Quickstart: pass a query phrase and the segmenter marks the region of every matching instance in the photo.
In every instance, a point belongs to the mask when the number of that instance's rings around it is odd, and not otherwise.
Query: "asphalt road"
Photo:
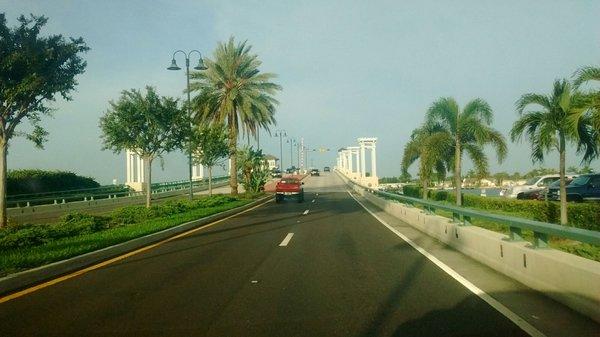
[[[281,204],[270,202],[251,211],[115,263],[0,304],[0,336],[468,336],[526,336],[517,326],[383,226],[349,196],[338,177],[329,174],[306,179],[306,202],[287,201]]]

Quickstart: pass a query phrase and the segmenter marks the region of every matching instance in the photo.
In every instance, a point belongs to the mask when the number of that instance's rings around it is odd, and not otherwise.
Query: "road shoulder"
[[[359,195],[353,194],[366,208],[394,229],[402,234],[462,276],[547,336],[598,336],[600,326],[596,322],[533,290],[516,281],[509,278],[451,248],[423,233],[399,219],[386,213]]]

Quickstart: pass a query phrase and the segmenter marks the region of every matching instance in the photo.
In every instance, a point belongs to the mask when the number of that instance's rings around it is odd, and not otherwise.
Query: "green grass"
[[[93,232],[49,240],[40,244],[32,244],[0,251],[0,276],[66,259],[103,248],[160,231],[174,226],[228,210],[250,203],[252,198],[229,201],[223,204],[212,206],[211,203],[195,204],[194,209],[184,210],[179,213],[142,220],[138,222],[120,225]]]

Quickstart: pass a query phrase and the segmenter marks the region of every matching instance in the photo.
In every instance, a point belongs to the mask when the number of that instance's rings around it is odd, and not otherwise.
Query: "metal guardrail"
[[[509,216],[487,213],[482,211],[455,206],[448,205],[437,202],[410,197],[377,190],[365,187],[350,180],[352,183],[376,195],[411,205],[421,205],[429,214],[435,214],[435,210],[442,210],[452,212],[452,220],[464,226],[471,225],[471,219],[476,218],[495,222],[500,224],[505,225],[509,228],[509,240],[514,241],[524,241],[522,234],[522,230],[532,230],[534,235],[533,246],[536,248],[544,248],[548,247],[548,241],[550,236],[559,237],[596,245],[600,245],[600,232],[596,231],[564,226],[555,224]]]
[[[132,197],[145,195],[145,191],[133,191],[124,185],[115,185],[111,191],[110,186],[106,186],[98,188],[73,190],[60,192],[51,192],[36,194],[24,194],[12,196],[12,199],[8,199],[7,203],[9,207],[16,207],[16,208],[42,205],[63,204],[70,202],[83,201],[91,201],[103,199],[110,199],[124,197]],[[184,181],[164,182],[152,184],[152,194],[158,194],[171,191],[182,190],[189,188],[189,180]],[[208,179],[193,182],[194,188],[208,185]],[[213,183],[218,183],[228,179],[228,176],[219,176],[212,179]],[[31,198],[21,198],[19,197],[34,196]],[[107,191],[103,193],[102,190]]]

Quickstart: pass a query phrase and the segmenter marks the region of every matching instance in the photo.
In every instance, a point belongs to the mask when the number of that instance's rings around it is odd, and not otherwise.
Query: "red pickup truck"
[[[299,203],[304,202],[304,191],[302,187],[304,183],[299,180],[295,178],[282,178],[276,185],[276,190],[275,201],[278,203],[282,201],[287,197],[295,197]]]

